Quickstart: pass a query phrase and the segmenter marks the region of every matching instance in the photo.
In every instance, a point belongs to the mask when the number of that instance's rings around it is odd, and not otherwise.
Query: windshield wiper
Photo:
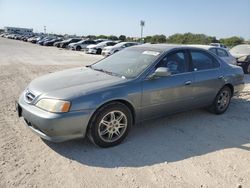
[[[102,72],[110,75],[119,77],[126,78],[125,76],[112,72],[102,69],[93,68],[92,65],[89,65],[85,67],[92,69],[93,69],[93,70]]]
[[[100,69],[94,68],[90,66],[88,67],[94,70],[102,72],[110,75],[120,77],[125,77],[121,75],[116,73],[112,72],[102,69]]]

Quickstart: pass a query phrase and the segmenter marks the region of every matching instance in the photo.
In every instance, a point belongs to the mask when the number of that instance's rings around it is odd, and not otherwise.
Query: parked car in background
[[[236,65],[237,63],[236,58],[232,56],[230,52],[225,48],[218,47],[209,45],[189,45],[189,46],[201,48],[205,49],[215,54],[222,59],[227,63],[229,64]]]
[[[102,53],[102,55],[107,56],[111,55],[119,51],[128,47],[134,46],[140,44],[136,42],[122,42],[120,43],[119,43],[113,46],[108,46],[103,48]]]
[[[63,40],[60,38],[55,38],[48,41],[46,41],[42,44],[45,46],[52,46],[55,44],[53,43],[60,42]]]
[[[43,76],[32,81],[20,96],[17,106],[17,110],[19,117],[23,117],[28,126],[34,133],[47,140],[56,142],[69,140],[88,136],[93,143],[101,147],[108,147],[116,145],[123,141],[128,134],[131,127],[135,123],[154,118],[160,117],[182,111],[206,107],[212,112],[216,114],[223,114],[228,108],[233,95],[243,90],[244,84],[244,75],[241,67],[228,65],[217,56],[203,49],[180,45],[139,45],[125,49],[90,66],[71,69]]]
[[[21,39],[26,42],[31,38],[35,36],[32,35],[30,36],[26,36]]]
[[[78,42],[74,43],[71,43],[67,46],[71,49],[74,50],[79,51],[83,49],[86,49],[86,47],[92,44],[96,44],[97,43],[93,40],[86,39],[82,40]]]
[[[39,42],[38,41],[43,39],[45,37],[43,36],[36,36],[34,37],[33,37],[29,39],[28,38],[28,42],[35,43]]]
[[[246,74],[250,74],[250,44],[241,44],[243,45],[238,45],[234,47],[230,50],[230,52],[237,60],[237,65],[241,66]]]
[[[54,37],[52,36],[47,36],[49,37],[44,37],[44,38],[38,41],[37,40],[37,44],[42,45],[44,44],[44,42],[54,39]]]
[[[101,54],[104,47],[111,46],[113,46],[117,44],[116,42],[112,41],[105,41],[100,43],[87,46],[86,51],[86,53],[95,54]]]
[[[223,44],[219,43],[210,43],[210,47],[211,46],[219,47],[227,49],[227,46]]]
[[[71,39],[64,40],[58,43],[59,45],[56,47],[65,48],[69,45],[67,44],[78,42],[82,39],[79,38],[69,38]]]

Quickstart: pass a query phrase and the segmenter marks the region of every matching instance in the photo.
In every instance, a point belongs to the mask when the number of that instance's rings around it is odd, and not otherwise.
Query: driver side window
[[[173,74],[178,74],[186,72],[188,72],[188,62],[184,51],[179,51],[170,54],[164,57],[159,63],[157,67],[164,67],[168,68],[172,75]]]

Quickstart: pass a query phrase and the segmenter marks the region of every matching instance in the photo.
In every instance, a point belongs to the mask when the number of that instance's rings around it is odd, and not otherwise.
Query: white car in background
[[[108,46],[113,46],[117,44],[117,42],[111,41],[106,41],[96,44],[87,46],[86,53],[95,54],[101,54],[103,49]]]
[[[205,49],[215,54],[227,63],[229,64],[236,65],[237,65],[237,61],[235,57],[232,56],[230,52],[226,49],[221,47],[219,47],[208,45],[189,45],[189,46],[201,48]]]
[[[210,43],[210,46],[220,47],[223,48],[228,49],[226,45],[219,43]]]
[[[92,44],[96,44],[97,43],[93,40],[91,40],[85,39],[75,43],[71,43],[68,45],[68,49],[69,48],[73,50],[79,51],[83,49],[84,49],[88,48],[86,47]]]
[[[119,43],[113,46],[109,46],[105,47],[102,51],[102,55],[107,56],[111,55],[125,48],[133,46],[140,44],[136,42],[122,42],[120,43]]]

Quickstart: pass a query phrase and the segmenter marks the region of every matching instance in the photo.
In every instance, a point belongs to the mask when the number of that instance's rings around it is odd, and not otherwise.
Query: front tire
[[[96,54],[101,54],[102,50],[103,49],[97,49]]]
[[[250,74],[250,62],[246,63],[246,65],[244,69],[244,73],[246,74]]]
[[[218,93],[212,105],[209,109],[209,111],[215,114],[223,114],[228,108],[232,97],[232,93],[231,89],[227,86],[224,86]]]
[[[88,131],[88,136],[92,142],[96,145],[100,147],[111,147],[117,145],[123,141],[126,137],[132,125],[132,115],[130,109],[125,105],[121,103],[117,102],[112,102],[100,108],[94,115],[91,121],[90,122],[90,127]]]

